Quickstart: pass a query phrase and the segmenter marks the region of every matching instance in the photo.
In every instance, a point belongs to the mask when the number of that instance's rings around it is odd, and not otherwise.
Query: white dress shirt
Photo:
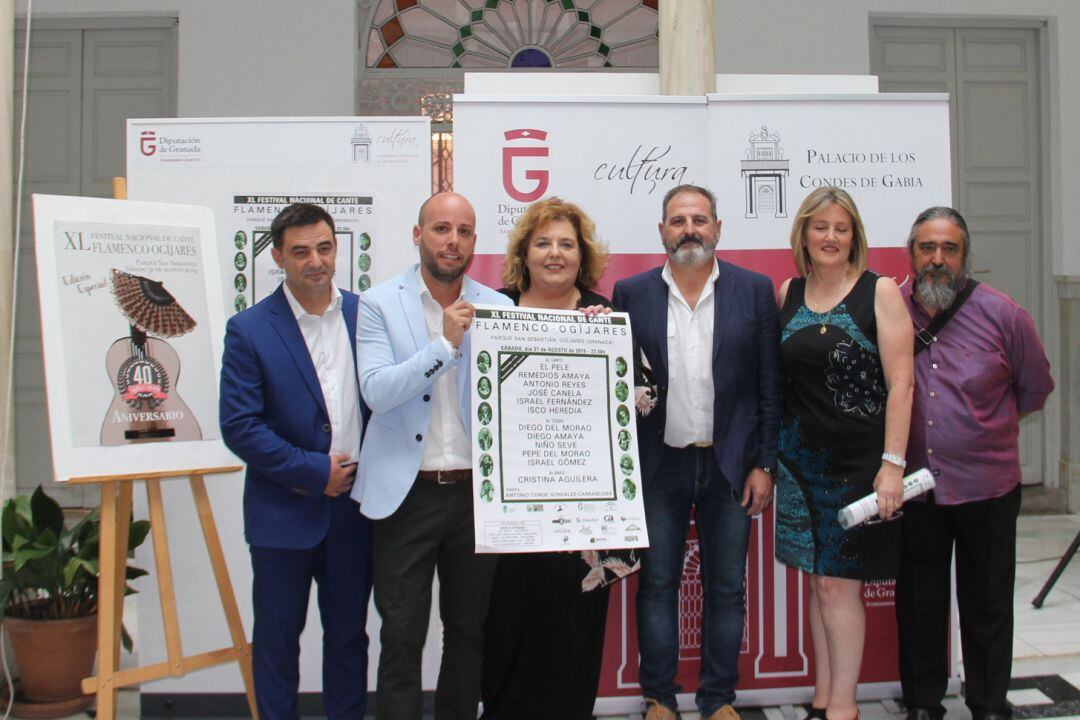
[[[331,302],[321,316],[307,313],[291,292],[287,284],[283,284],[284,293],[305,341],[321,387],[331,427],[331,453],[342,453],[354,460],[358,458],[362,429],[356,368],[351,339],[343,316],[341,291],[334,286]]]
[[[461,411],[458,393],[458,381],[459,363],[452,363],[449,368],[438,377],[432,389],[432,411],[420,466],[420,470],[441,470],[470,469],[472,465],[470,445]],[[418,284],[429,341],[439,337],[446,346],[453,358],[460,354],[443,335],[443,307],[433,298],[417,266]]]
[[[713,438],[714,386],[713,382],[714,286],[719,274],[718,264],[714,259],[712,271],[694,308],[690,307],[674,281],[669,263],[663,268],[662,277],[669,287],[667,331],[668,367],[668,383],[664,443],[673,447],[685,447],[692,444],[712,444]]]

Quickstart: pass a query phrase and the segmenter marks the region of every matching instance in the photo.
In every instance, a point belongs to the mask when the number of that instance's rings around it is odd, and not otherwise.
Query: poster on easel
[[[210,210],[201,207],[34,194],[35,243],[53,462],[57,481],[106,474],[181,470],[192,467],[192,456],[202,465],[231,464],[232,457],[223,445],[218,428],[216,383],[223,328],[214,229]]]
[[[383,279],[398,274],[416,260],[410,234],[419,206],[431,193],[430,119],[419,117],[352,117],[348,118],[266,118],[134,119],[128,121],[127,145],[129,196],[133,199],[200,204],[213,209],[217,232],[221,291],[226,317],[238,313],[274,292],[284,276],[270,255],[269,225],[280,210],[294,202],[319,204],[333,217],[338,244],[335,283],[345,289],[360,293]]]

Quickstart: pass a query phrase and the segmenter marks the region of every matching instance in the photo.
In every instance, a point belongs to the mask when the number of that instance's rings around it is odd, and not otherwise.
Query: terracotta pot
[[[19,670],[22,694],[30,701],[49,702],[81,696],[81,680],[92,675],[97,647],[97,615],[82,618],[66,620],[30,620],[8,617],[4,619]]]

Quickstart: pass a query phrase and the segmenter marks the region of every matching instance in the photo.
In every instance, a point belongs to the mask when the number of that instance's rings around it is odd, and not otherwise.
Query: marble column
[[[715,9],[713,0],[659,0],[659,58],[661,95],[703,95],[716,90],[715,67]]]
[[[1077,339],[1080,335],[1080,276],[1057,276],[1057,281],[1060,306],[1060,336],[1062,340],[1059,367],[1054,369],[1061,410],[1061,452],[1059,482],[1066,498],[1067,510],[1072,513],[1080,512],[1080,343]]]
[[[0,138],[5,138],[0,144],[0,466],[4,475],[0,478],[0,498],[7,499],[15,493],[14,418],[14,399],[12,331],[15,311],[13,279],[15,238],[13,223],[13,146],[7,140],[13,136],[14,48],[14,0],[0,0]]]

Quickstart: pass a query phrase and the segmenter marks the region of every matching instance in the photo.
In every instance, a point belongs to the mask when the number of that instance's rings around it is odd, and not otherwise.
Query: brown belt
[[[472,469],[454,469],[452,470],[422,470],[417,473],[417,478],[437,484],[442,485],[446,485],[455,484],[461,482],[471,482],[472,476]]]

